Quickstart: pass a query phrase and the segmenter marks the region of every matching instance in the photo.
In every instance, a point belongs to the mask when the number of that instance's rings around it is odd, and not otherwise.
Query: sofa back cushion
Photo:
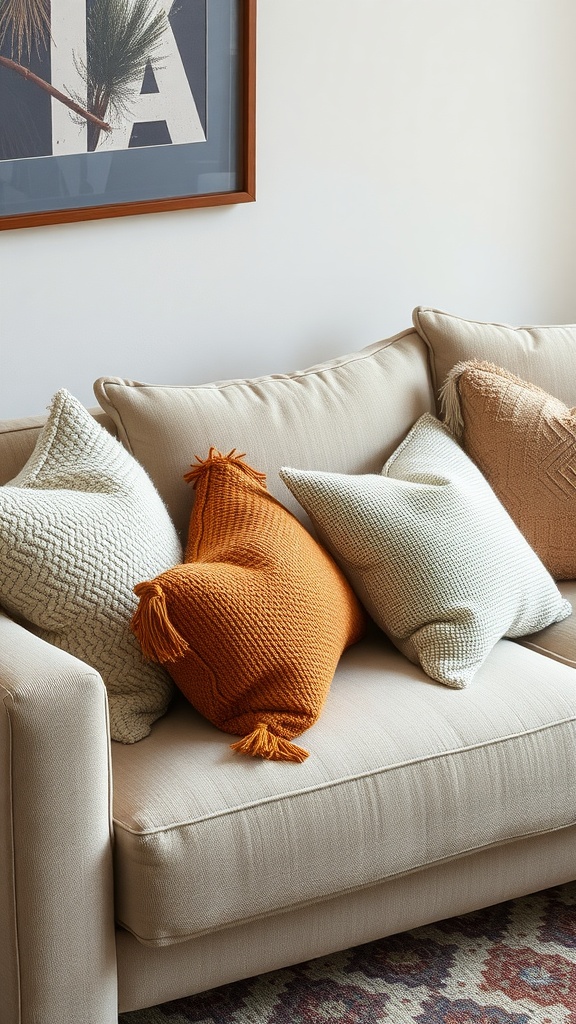
[[[414,326],[429,348],[432,380],[436,394],[440,391],[448,373],[459,362],[472,359],[491,362],[538,386],[571,407],[576,405],[576,325],[518,327],[468,320],[429,307],[419,306],[413,312]]]
[[[115,423],[119,438],[148,472],[163,497],[182,538],[187,530],[193,496],[183,477],[195,457],[214,447],[223,453],[235,449],[246,454],[248,461],[266,474],[268,490],[309,526],[306,515],[277,475],[282,465],[350,473],[377,473],[415,421],[434,406],[425,345],[414,331],[408,331],[362,350],[295,373],[188,386],[149,385],[111,377],[99,379],[94,386],[96,399]]]

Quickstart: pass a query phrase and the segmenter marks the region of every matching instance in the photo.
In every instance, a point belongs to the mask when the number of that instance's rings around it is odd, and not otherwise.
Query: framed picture
[[[0,229],[244,202],[255,199],[255,78],[256,0],[0,0]]]

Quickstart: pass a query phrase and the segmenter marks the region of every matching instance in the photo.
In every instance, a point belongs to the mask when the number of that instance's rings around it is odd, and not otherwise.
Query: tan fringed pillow
[[[445,423],[487,479],[512,518],[555,579],[576,579],[576,412],[540,388],[519,378],[501,367],[482,361],[471,360],[456,364],[448,375],[441,392],[441,398]]]

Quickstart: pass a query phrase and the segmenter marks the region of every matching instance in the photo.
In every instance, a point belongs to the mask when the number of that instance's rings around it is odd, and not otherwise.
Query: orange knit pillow
[[[264,475],[250,468],[234,451],[225,456],[212,447],[206,460],[199,462],[184,479],[194,482],[197,494],[191,516],[185,562],[134,588],[141,601],[131,624],[146,656],[164,665],[191,704],[221,730],[244,737],[231,749],[275,760],[303,761],[307,752],[289,741],[316,722],[326,698],[339,657],[362,633],[365,618],[352,589],[331,557],[304,528],[266,489]]]

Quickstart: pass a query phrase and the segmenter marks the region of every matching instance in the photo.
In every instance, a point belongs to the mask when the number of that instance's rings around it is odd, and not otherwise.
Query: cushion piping
[[[466,318],[430,306],[417,306],[413,311],[412,318],[414,329],[425,343],[428,349],[429,363],[434,393],[438,404],[438,390],[440,386],[437,379],[437,375],[434,348],[428,336],[426,326],[421,320],[421,315],[428,313],[435,314],[460,323],[499,328],[515,332],[539,330],[547,330],[562,327],[576,329],[576,324],[561,325],[557,324],[546,324],[514,326],[503,322],[477,320]]]
[[[200,824],[206,821],[239,813],[260,806],[331,788],[413,765],[441,759],[472,750],[492,747],[502,743],[543,732],[550,729],[576,722],[576,715],[500,737],[425,755],[351,775],[281,794],[276,794],[243,804],[225,808],[197,817],[152,828],[138,829],[128,825],[118,818],[114,817],[114,825],[125,832],[138,836],[148,836]]]
[[[375,880],[355,886],[343,888],[325,895],[296,903],[289,904],[246,918],[242,918],[175,937],[167,933],[155,938],[145,938],[118,918],[118,924],[144,945],[155,947],[161,946],[174,945],[199,937],[267,918],[327,902],[332,899],[337,899],[343,895],[375,887],[384,883],[412,875],[429,868],[433,868],[478,853],[542,835],[553,834],[572,827],[576,824],[576,818],[553,828],[535,830],[483,845],[470,847],[453,855],[420,864],[406,870],[383,876]]]
[[[121,427],[123,433],[122,442],[130,453],[134,454],[122,414],[108,394],[107,389],[116,387],[170,391],[186,390],[205,391],[223,391],[230,388],[260,385],[269,382],[279,382],[296,380],[311,376],[315,376],[373,357],[375,353],[382,351],[405,338],[412,335],[427,346],[416,328],[412,327],[357,352],[349,354],[323,364],[321,363],[300,371],[286,374],[270,374],[252,378],[242,378],[191,385],[181,384],[177,385],[155,384],[108,377],[99,378],[94,385],[94,390],[101,409],[117,424]],[[431,362],[428,355],[427,362]]]
[[[406,337],[415,335],[422,340],[417,329],[413,327],[406,329],[390,338],[384,339],[356,352],[329,360],[325,363],[320,363],[305,369],[284,374],[266,374],[251,378],[241,378],[211,382],[200,384],[156,384],[134,381],[128,381],[118,378],[100,378],[104,393],[107,386],[115,386],[172,390],[190,389],[199,390],[223,390],[227,388],[258,384],[270,381],[275,382],[288,381],[298,379],[312,375],[316,375],[371,358],[376,352],[380,352]]]

